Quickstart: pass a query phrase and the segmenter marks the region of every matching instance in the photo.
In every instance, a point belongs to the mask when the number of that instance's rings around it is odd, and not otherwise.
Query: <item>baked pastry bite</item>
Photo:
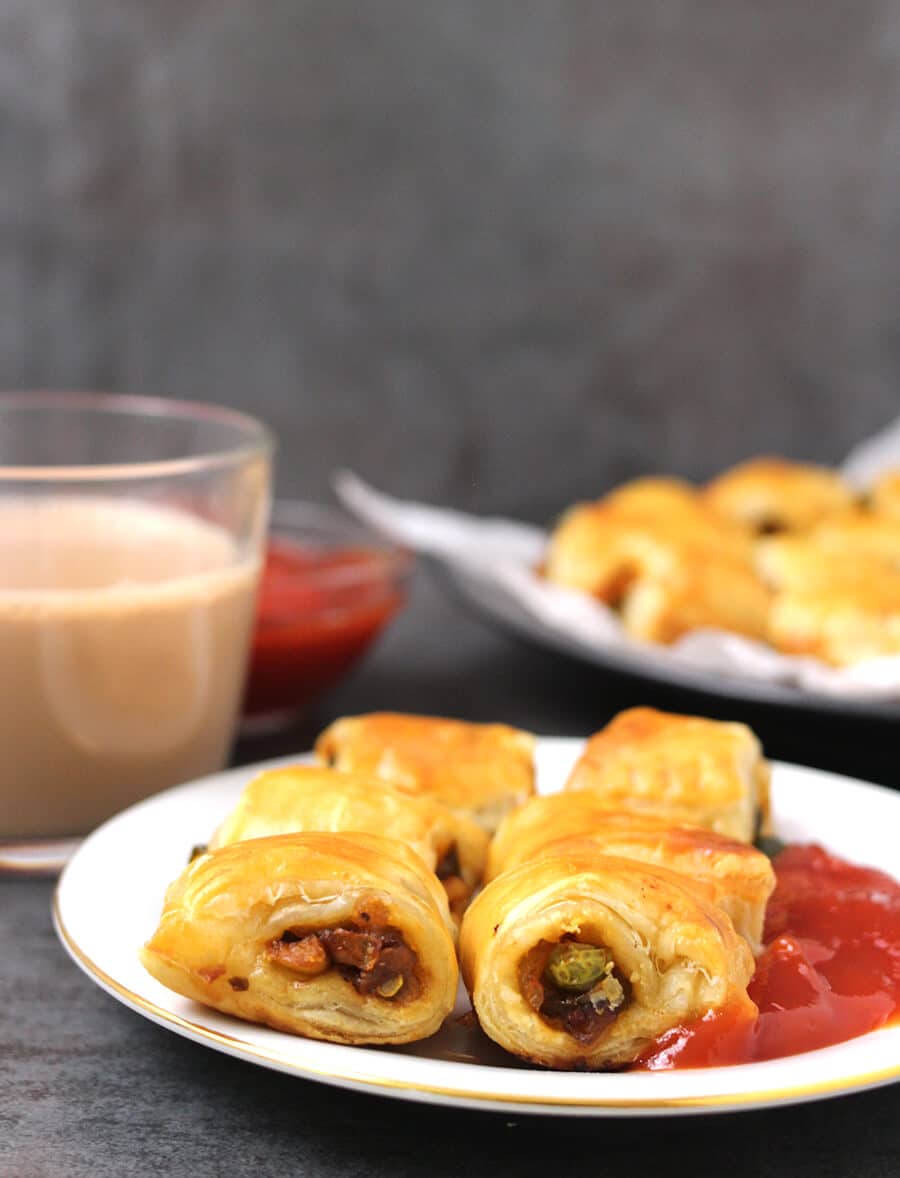
[[[492,844],[487,880],[539,856],[577,850],[643,861],[669,869],[709,888],[709,897],[727,913],[739,935],[744,936],[755,953],[760,952],[766,906],[775,885],[775,874],[767,856],[753,847],[704,828],[673,824],[672,819],[650,813],[603,810],[589,792],[567,792],[533,799],[505,818]]]
[[[817,540],[814,533],[774,535],[761,539],[757,545],[755,556],[756,567],[760,576],[771,589],[777,592],[783,589],[818,585],[830,579],[843,576],[848,567],[848,561],[839,548],[824,545]]]
[[[848,508],[854,501],[854,492],[837,473],[821,466],[792,462],[776,457],[759,457],[740,464],[726,471],[707,485],[704,498],[711,508],[726,518],[749,527],[758,533],[809,528],[830,514]]]
[[[612,807],[590,790],[584,789],[535,796],[508,814],[502,821],[490,843],[484,877],[486,884],[505,871],[533,858],[551,842],[607,830],[614,834],[638,829],[648,831],[666,831],[672,827],[675,820],[664,808],[658,812],[648,808],[640,811]]]
[[[449,719],[397,713],[373,713],[336,720],[318,737],[314,751],[324,763],[340,771],[361,772],[377,776],[406,793],[429,796],[458,813],[471,817],[486,831],[493,832],[503,815],[534,793],[534,735],[502,724],[478,724]]]
[[[621,600],[620,613],[623,626],[632,637],[654,643],[671,644],[686,634],[699,629],[721,629],[762,640],[766,635],[770,600],[770,592],[751,567],[741,562],[710,552],[687,550],[678,553],[668,566],[634,580]]]
[[[749,537],[720,520],[697,499],[696,504],[655,485],[658,481],[649,479],[625,486],[599,502],[577,504],[563,514],[550,536],[542,572],[548,581],[592,595],[614,606],[637,580],[645,576],[660,576],[692,559],[713,557],[748,564],[752,550]]]
[[[858,561],[845,563],[843,568],[804,582],[789,583],[774,599],[769,620],[769,637],[772,644],[785,653],[811,655],[835,666],[848,666],[870,658],[900,654],[900,570]]]
[[[721,523],[686,515],[650,521],[602,504],[574,509],[564,517],[550,541],[543,573],[550,581],[591,594],[618,611],[625,631],[637,639],[659,643],[672,643],[684,634],[698,628],[722,628],[760,639],[765,633],[769,596],[750,563],[751,547],[746,535],[724,533]]]
[[[703,517],[707,514],[696,488],[684,480],[666,476],[645,476],[623,483],[602,497],[601,502],[605,505],[627,514],[658,520],[675,517],[694,518]]]
[[[859,560],[869,560],[879,562],[896,569],[900,568],[900,514],[894,517],[860,509],[837,514],[825,520],[811,533],[811,538],[823,552],[834,553],[844,558],[845,564],[851,564]]]
[[[352,1044],[397,1044],[421,1039],[435,1032],[453,1007],[458,979],[452,926],[443,889],[419,856],[398,841],[365,834],[304,833],[238,842],[196,858],[168,889],[159,927],[140,953],[142,963],[155,978],[174,992],[231,1015],[302,1036]]]
[[[620,713],[602,730],[589,739],[565,786],[565,790],[588,790],[611,809],[665,811],[682,822],[705,827],[749,843],[767,823],[770,771],[757,738],[747,725],[668,713],[649,708],[634,708]]]
[[[597,505],[623,519],[628,519],[635,529],[645,529],[658,540],[667,540],[696,548],[711,549],[743,560],[749,554],[749,538],[745,532],[710,509],[702,495],[691,485],[681,480],[665,477],[644,477],[623,484],[602,498]]]
[[[471,819],[455,812],[426,795],[408,795],[373,775],[341,772],[319,766],[299,765],[266,770],[247,785],[230,815],[223,821],[210,842],[210,849],[249,839],[306,831],[355,832],[379,834],[398,840],[415,851],[437,875],[447,892],[451,910],[459,916],[483,876],[489,840],[487,833]]]
[[[709,900],[706,890],[687,878],[646,863],[604,855],[577,847],[526,862],[497,877],[482,891],[465,914],[460,935],[460,966],[482,1029],[498,1044],[525,1060],[555,1069],[608,1069],[634,1062],[664,1031],[710,1012],[729,1009],[752,1020],[757,1010],[745,991],[755,967],[748,943],[736,933],[726,913]]]
[[[868,499],[873,511],[895,519],[900,519],[900,470],[892,470],[885,473],[877,479],[870,491]]]
[[[574,506],[563,514],[550,536],[542,569],[544,577],[550,582],[594,596],[611,605],[616,604],[636,577],[640,575],[644,534],[628,517],[617,513],[601,503],[582,503]]]

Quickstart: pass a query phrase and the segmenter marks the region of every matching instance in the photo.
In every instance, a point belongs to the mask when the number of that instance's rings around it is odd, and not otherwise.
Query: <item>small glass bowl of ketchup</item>
[[[413,564],[410,554],[337,510],[302,502],[278,501],[273,507],[269,539],[258,593],[255,625],[243,710],[243,733],[270,731],[291,724],[310,702],[335,684],[361,657],[405,603],[407,581]]]

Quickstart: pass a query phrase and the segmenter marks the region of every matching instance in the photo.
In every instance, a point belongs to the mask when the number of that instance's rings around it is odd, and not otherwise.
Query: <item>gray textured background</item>
[[[653,467],[701,477],[748,452],[771,449],[828,461],[900,410],[900,3],[896,0],[734,0],[369,0],[3,0],[0,16],[0,387],[95,387],[208,398],[255,409],[280,431],[282,492],[323,496],[331,467],[347,463],[395,492],[540,518],[614,480]]]

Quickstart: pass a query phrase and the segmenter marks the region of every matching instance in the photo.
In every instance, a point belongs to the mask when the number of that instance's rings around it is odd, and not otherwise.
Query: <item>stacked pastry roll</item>
[[[266,771],[247,786],[233,811],[218,828],[210,842],[211,848],[267,836],[307,831],[356,832],[385,835],[400,841],[417,853],[444,886],[451,912],[459,916],[483,876],[489,841],[487,833],[471,818],[448,808],[427,795],[408,795],[382,780],[364,773],[346,773],[319,766],[299,765]]]
[[[487,885],[465,914],[460,937],[460,964],[483,1030],[500,1045],[524,1059],[549,1067],[603,1069],[632,1063],[666,1030],[716,1011],[728,1010],[752,1018],[756,1011],[747,993],[774,876],[768,858],[748,844],[767,813],[768,771],[755,736],[744,726],[637,709],[624,713],[589,741],[561,794],[531,800],[504,819],[490,849]]]
[[[377,713],[340,719],[324,731],[315,744],[316,753],[325,764],[342,771],[366,772],[381,778],[405,793],[427,796],[476,821],[489,833],[494,832],[502,818],[534,793],[534,735],[502,724],[475,724],[449,719],[394,713]]]
[[[501,725],[471,725],[429,718],[378,715],[337,722],[319,742],[339,768],[306,765],[268,771],[252,781],[211,838],[208,851],[195,859],[169,888],[158,930],[141,952],[145,968],[170,989],[226,1013],[309,1037],[347,1043],[392,1044],[421,1039],[435,1032],[452,1009],[457,989],[456,922],[483,874],[489,838],[485,828],[533,792],[533,738]]]

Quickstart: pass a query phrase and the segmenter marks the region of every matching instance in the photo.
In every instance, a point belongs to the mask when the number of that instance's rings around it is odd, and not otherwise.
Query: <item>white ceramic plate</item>
[[[136,951],[155,929],[166,885],[181,871],[194,844],[204,842],[260,765],[225,772],[160,794],[115,816],[85,841],[61,877],[55,902],[55,923],[62,942],[78,965],[100,986],[140,1014],[196,1042],[258,1064],[321,1082],[410,1100],[508,1112],[598,1116],[665,1114],[735,1110],[812,1100],[877,1086],[900,1078],[900,1026],[885,1028],[839,1045],[783,1059],[726,1068],[604,1074],[550,1072],[521,1066],[475,1031],[451,1019],[435,1038],[404,1048],[357,1048],[298,1038],[223,1016],[171,993],[142,970]],[[818,841],[845,858],[898,874],[897,832],[900,827],[900,793],[806,768],[777,763],[773,779],[774,822],[778,836],[787,841]],[[581,746],[580,740],[542,739],[538,748],[538,786],[541,793],[558,789]],[[469,1005],[461,993],[456,1014],[464,1013]]]

